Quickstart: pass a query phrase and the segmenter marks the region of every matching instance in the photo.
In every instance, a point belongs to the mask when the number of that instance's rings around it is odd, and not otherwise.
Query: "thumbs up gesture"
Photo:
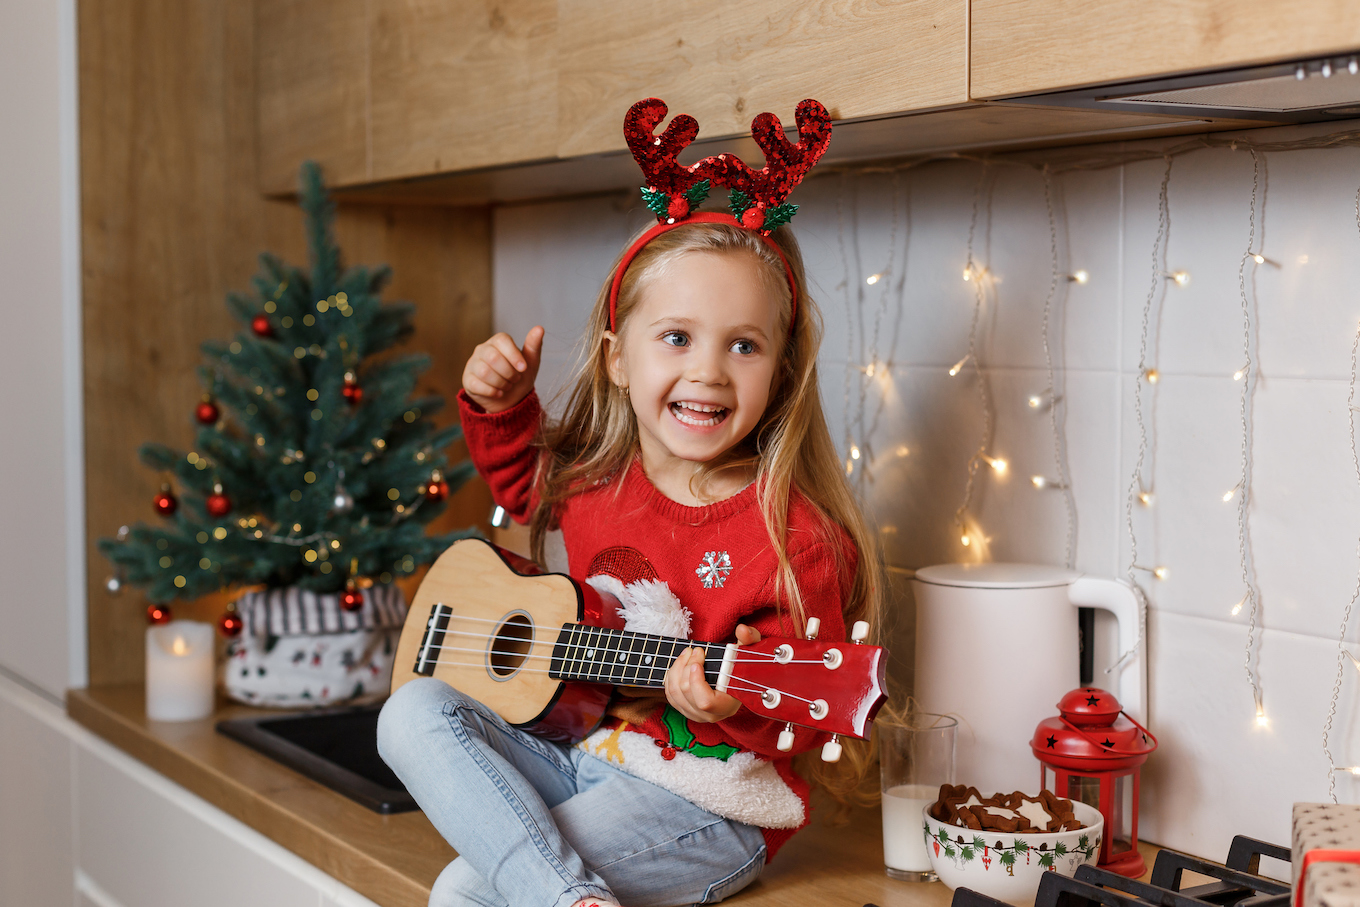
[[[533,389],[540,362],[544,332],[543,326],[536,326],[527,333],[522,349],[508,333],[498,333],[477,346],[466,364],[463,376],[463,387],[469,397],[490,414],[511,408],[526,397]]]

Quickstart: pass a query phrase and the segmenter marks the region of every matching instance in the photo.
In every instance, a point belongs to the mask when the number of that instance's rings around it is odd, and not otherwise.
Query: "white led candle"
[[[160,721],[184,721],[206,718],[212,714],[214,703],[214,649],[213,631],[210,624],[176,619],[168,623],[149,627],[146,634],[146,711],[149,719]]]

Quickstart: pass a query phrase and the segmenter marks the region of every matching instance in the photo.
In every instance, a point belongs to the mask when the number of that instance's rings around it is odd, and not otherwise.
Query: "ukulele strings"
[[[495,634],[486,634],[463,630],[445,629],[444,635],[470,636],[479,639],[499,640],[526,643],[533,645],[549,645],[548,641],[518,636],[510,636]],[[757,656],[753,658],[737,656],[735,663],[771,663],[777,657],[770,653],[747,652],[743,654]],[[469,620],[490,623],[501,624],[505,621],[452,615],[450,620]],[[791,659],[781,664],[824,664],[822,659]],[[707,644],[679,640],[687,643],[686,648],[704,648],[707,654]],[[425,646],[426,650],[453,648],[441,644]],[[507,651],[493,649],[493,654],[515,654]],[[709,656],[704,660],[723,659],[723,653],[716,656]],[[483,651],[479,649],[454,649],[458,651]],[[523,656],[541,658],[551,656],[535,655]],[[580,648],[585,643],[571,643]],[[630,646],[629,654],[634,654]]]

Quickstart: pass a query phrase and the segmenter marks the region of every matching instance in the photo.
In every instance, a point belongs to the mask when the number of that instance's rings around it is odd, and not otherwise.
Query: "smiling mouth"
[[[687,425],[698,427],[709,427],[717,425],[724,421],[731,411],[721,406],[684,401],[669,403],[670,410],[677,420]]]

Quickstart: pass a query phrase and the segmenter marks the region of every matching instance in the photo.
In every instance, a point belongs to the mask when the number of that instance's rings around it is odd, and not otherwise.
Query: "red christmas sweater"
[[[612,577],[625,587],[644,581],[663,581],[689,613],[690,638],[710,642],[734,642],[736,624],[745,623],[768,637],[794,635],[774,606],[777,559],[763,521],[754,484],[718,503],[694,508],[668,499],[651,483],[637,459],[622,476],[586,489],[564,501],[558,516],[572,577]],[[770,858],[809,818],[809,787],[792,769],[790,757],[820,744],[826,735],[798,726],[792,752],[780,753],[775,745],[782,725],[744,709],[717,723],[691,722],[664,702],[643,700],[610,712],[615,716],[577,746],[720,815],[763,828]],[[460,391],[460,415],[471,458],[500,506],[517,522],[526,523],[538,499],[534,478],[538,454],[533,444],[543,415],[535,393],[508,410],[490,415]],[[827,523],[804,496],[795,491],[789,507],[787,552],[799,585],[806,613],[821,619],[820,639],[845,640],[842,605],[849,592],[858,556],[848,533]],[[614,615],[587,615],[593,623],[621,626]]]

